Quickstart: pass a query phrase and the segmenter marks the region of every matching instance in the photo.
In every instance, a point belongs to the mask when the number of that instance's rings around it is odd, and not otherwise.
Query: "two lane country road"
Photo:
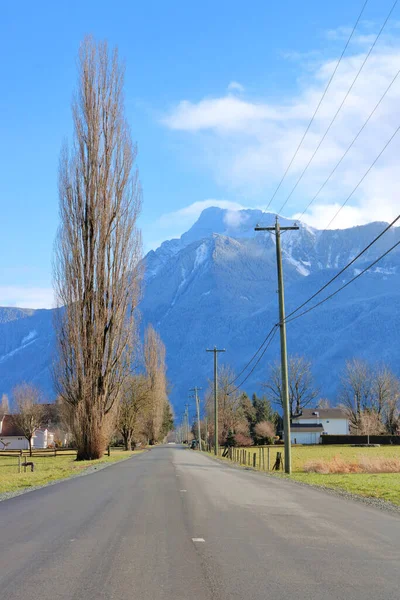
[[[164,446],[87,476],[73,479],[5,501],[0,503],[0,600],[129,600],[264,600],[268,599],[291,600],[398,600],[400,596],[400,517],[304,486],[224,465],[198,453],[178,446]]]

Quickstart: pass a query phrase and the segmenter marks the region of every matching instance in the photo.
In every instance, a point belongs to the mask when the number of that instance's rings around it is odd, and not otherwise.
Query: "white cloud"
[[[170,114],[163,119],[163,123],[171,129],[195,132],[203,130],[215,130],[223,132],[241,131],[252,123],[262,121],[269,118],[277,118],[278,114],[273,114],[270,108],[265,105],[259,105],[241,100],[235,97],[229,95],[225,97],[212,99],[205,99],[196,104],[183,100],[178,105]]]
[[[276,101],[243,99],[228,94],[217,98],[203,98],[197,102],[185,100],[178,103],[162,121],[169,129],[188,133],[218,184],[226,189],[226,194],[241,192],[253,203],[259,203],[262,196],[266,204],[292,157],[338,60],[326,60],[312,63],[300,70],[297,92],[291,98],[284,95]],[[400,43],[388,36],[381,38],[367,62],[336,120],[308,170],[285,208],[286,214],[299,214],[315,194],[357,133],[400,67]],[[304,218],[309,223],[323,227],[329,222],[331,213],[345,200],[400,123],[398,108],[400,97],[400,75],[380,106],[340,166]],[[375,220],[389,220],[398,206],[398,157],[400,150],[400,133],[387,149],[332,226],[346,226]],[[371,24],[357,35],[351,51],[342,61],[329,90],[281,189],[270,208],[278,211],[313,153],[349,88],[365,56],[365,49],[370,42]],[[332,39],[349,32],[343,28],[328,35]]]
[[[230,82],[227,89],[232,92],[240,92],[240,93],[244,92],[245,89],[243,85],[242,86],[239,82],[233,81],[231,82]]]
[[[166,229],[173,228],[183,234],[199,217],[203,210],[212,207],[217,207],[228,210],[231,212],[243,210],[245,207],[239,203],[225,200],[217,200],[209,199],[207,200],[195,202],[190,205],[179,210],[164,214],[157,220],[156,225],[161,228]]]
[[[29,287],[19,286],[0,286],[0,306],[37,309],[42,308],[54,308],[55,304],[54,299],[54,294],[52,288]]]
[[[224,222],[229,229],[238,229],[243,225],[249,220],[249,216],[243,213],[238,210],[233,210],[229,209],[224,216]]]

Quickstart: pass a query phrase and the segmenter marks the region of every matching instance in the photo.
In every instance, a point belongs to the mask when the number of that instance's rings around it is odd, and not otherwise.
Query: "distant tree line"
[[[252,394],[251,399],[245,391],[235,389],[231,382],[236,378],[230,367],[221,367],[218,376],[218,419],[219,445],[244,446],[272,443],[282,432],[282,393],[280,363],[270,364],[268,379],[262,385],[265,395]],[[335,405],[343,409],[350,421],[350,433],[362,435],[377,435],[386,433],[400,436],[400,380],[385,365],[379,364],[371,365],[359,359],[348,360],[342,373],[337,373],[340,383]],[[317,408],[328,408],[331,402],[320,395],[320,390],[316,387],[312,373],[312,362],[301,356],[293,356],[288,359],[289,382],[289,409],[291,418],[300,414],[303,409],[309,406]],[[211,382],[205,400],[206,418],[201,421],[201,432],[203,441],[207,438],[213,445],[214,437],[214,405],[213,388]],[[193,425],[193,435],[197,438],[197,426]]]

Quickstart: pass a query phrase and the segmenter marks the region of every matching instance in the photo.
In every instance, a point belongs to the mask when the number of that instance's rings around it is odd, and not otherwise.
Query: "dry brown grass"
[[[310,473],[329,474],[369,473],[400,473],[400,458],[372,457],[373,458],[362,456],[356,461],[345,461],[340,457],[336,456],[329,460],[312,460],[307,462],[304,466],[304,472]]]

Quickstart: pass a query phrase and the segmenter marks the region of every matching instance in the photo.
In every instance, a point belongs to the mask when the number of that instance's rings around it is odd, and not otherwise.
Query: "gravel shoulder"
[[[263,472],[248,466],[243,466],[233,463],[226,459],[222,459],[211,454],[204,454],[212,460],[232,469],[251,472],[258,477],[266,477],[286,481],[289,485],[293,485],[305,487],[311,487],[333,496],[344,498],[352,501],[360,503],[388,512],[396,514],[400,516],[400,506],[384,499],[356,494],[343,489],[329,487],[321,484],[317,484],[309,482],[300,481],[282,473],[271,473]]]

